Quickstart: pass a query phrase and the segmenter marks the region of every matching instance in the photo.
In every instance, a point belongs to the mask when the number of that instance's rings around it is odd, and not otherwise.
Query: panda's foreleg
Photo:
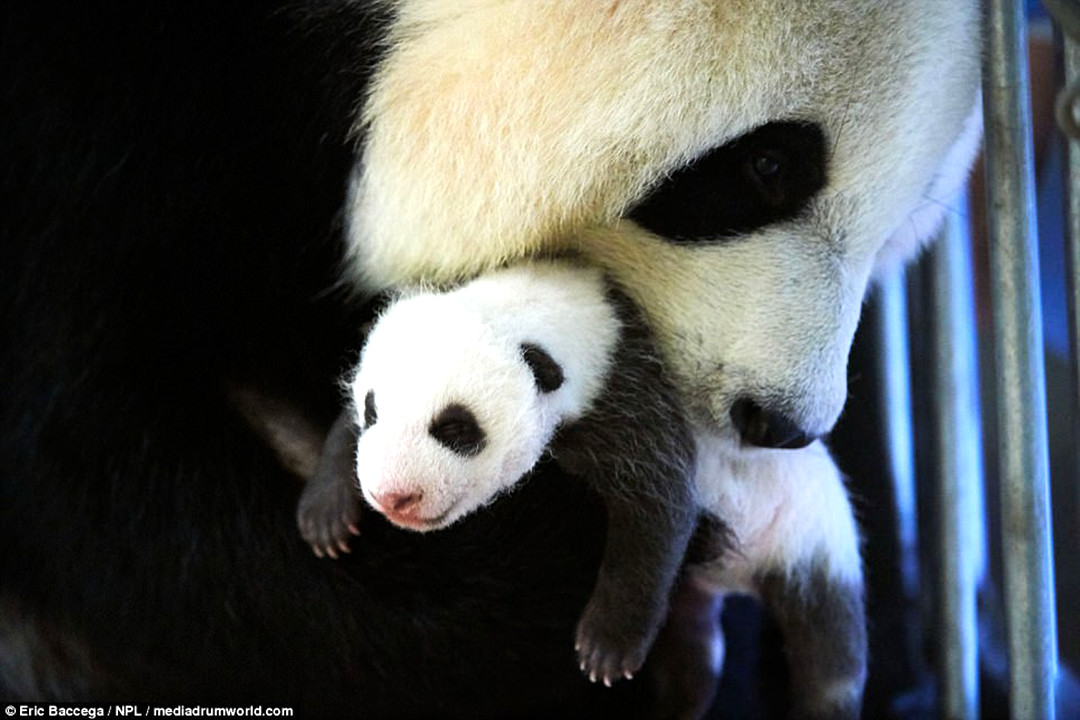
[[[849,573],[832,573],[827,570],[828,561],[816,560],[797,567],[769,569],[758,573],[756,583],[761,598],[777,622],[782,635],[786,660],[790,670],[791,688],[790,717],[802,720],[854,720],[859,717],[866,672],[866,635],[863,584]]]
[[[361,505],[356,476],[356,452],[358,431],[351,412],[347,410],[339,414],[328,433],[314,471],[304,488],[298,504],[297,521],[301,536],[319,557],[328,556],[336,559],[339,552],[349,553],[348,539],[350,535],[358,535]]]

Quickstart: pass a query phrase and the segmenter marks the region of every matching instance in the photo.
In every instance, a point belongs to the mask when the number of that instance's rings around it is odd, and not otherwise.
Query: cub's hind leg
[[[698,720],[704,717],[715,699],[725,657],[725,643],[720,621],[724,595],[696,581],[691,573],[686,573],[677,583],[670,600],[667,618],[656,639],[645,668],[653,696],[652,717],[656,720]]]
[[[801,720],[856,720],[860,714],[867,662],[864,600],[862,583],[849,577],[829,573],[821,564],[813,563],[809,566],[765,571],[758,576],[758,585],[761,598],[779,625],[791,679],[791,717]]]

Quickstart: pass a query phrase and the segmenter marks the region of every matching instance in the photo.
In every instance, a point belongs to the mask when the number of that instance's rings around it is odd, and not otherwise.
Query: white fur
[[[605,285],[600,271],[561,264],[533,263],[528,266],[495,272],[446,294],[421,290],[391,305],[375,324],[350,387],[360,426],[367,392],[374,389],[378,422],[363,431],[358,443],[357,474],[366,501],[385,513],[377,498],[396,493],[423,492],[423,501],[409,516],[389,519],[420,531],[443,527],[491,500],[518,481],[538,461],[559,423],[579,418],[603,386],[620,325],[605,297]],[[439,444],[427,432],[432,421],[449,403],[460,402],[473,412],[487,437],[486,447],[475,457],[462,457]],[[540,393],[520,352],[521,343],[538,344],[562,366],[565,383],[552,393]]]
[[[385,60],[377,71],[361,122],[366,139],[348,205],[348,237],[355,285],[369,291],[405,281],[466,277],[538,249],[576,247],[614,274],[643,308],[699,421],[730,435],[729,410],[734,399],[749,395],[778,407],[809,432],[823,432],[833,425],[844,402],[847,355],[868,281],[878,269],[909,256],[934,227],[964,176],[979,133],[969,118],[978,101],[978,8],[975,0],[700,0],[627,0],[600,3],[575,0],[399,0]],[[803,216],[722,245],[677,247],[619,218],[647,189],[690,159],[768,121],[785,119],[820,123],[829,146],[828,184]]]
[[[878,278],[896,270],[898,266],[911,258],[914,249],[931,237],[948,213],[967,213],[960,191],[966,186],[968,171],[981,144],[983,125],[983,115],[981,102],[976,102],[957,141],[950,149],[919,205],[909,213],[907,221],[902,223],[878,252],[874,265],[874,275]]]
[[[698,569],[698,576],[718,591],[756,592],[755,575],[771,571],[790,573],[812,567],[849,587],[862,587],[862,575],[858,529],[840,472],[820,440],[801,450],[749,450],[733,447],[727,440],[705,433],[698,435],[697,477],[699,500],[704,507],[730,525],[738,544],[736,550],[715,563]]]

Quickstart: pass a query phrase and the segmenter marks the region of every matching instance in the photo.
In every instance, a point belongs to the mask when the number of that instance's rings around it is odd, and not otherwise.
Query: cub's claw
[[[601,682],[608,687],[623,679],[630,680],[644,663],[648,645],[647,640],[619,638],[605,631],[604,627],[597,627],[583,619],[579,626],[575,645],[580,669],[594,683]]]
[[[353,497],[327,493],[313,493],[303,495],[297,514],[298,527],[302,538],[310,546],[317,557],[339,558],[341,554],[350,554],[349,539],[360,534],[358,522],[361,514],[361,504]]]

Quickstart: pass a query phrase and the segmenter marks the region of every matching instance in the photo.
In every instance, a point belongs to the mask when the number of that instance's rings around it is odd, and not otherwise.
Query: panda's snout
[[[423,501],[423,493],[418,490],[399,492],[390,492],[373,496],[374,500],[381,509],[390,514],[397,515],[412,515]]]
[[[817,439],[817,435],[809,432],[802,428],[786,414],[763,407],[757,402],[748,398],[742,398],[734,402],[730,411],[730,418],[744,443],[755,447],[775,449],[797,449],[805,447]]]
[[[372,506],[394,525],[405,529],[422,532],[438,529],[444,525],[454,508],[453,504],[443,512],[432,515],[430,503],[425,503],[426,498],[421,490],[402,490],[388,492],[367,496]]]

